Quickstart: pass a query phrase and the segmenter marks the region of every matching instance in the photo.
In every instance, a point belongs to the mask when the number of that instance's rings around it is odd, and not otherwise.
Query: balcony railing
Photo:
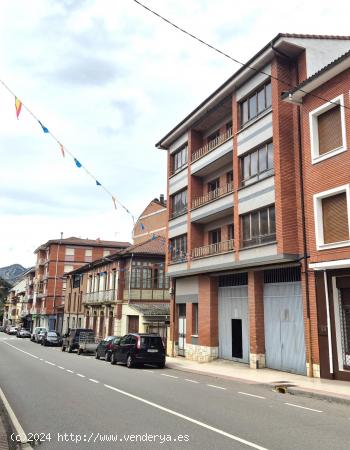
[[[206,204],[227,194],[231,192],[233,192],[233,183],[231,182],[212,191],[211,191],[204,195],[193,199],[192,204],[192,209],[194,209]]]
[[[232,238],[231,240],[219,242],[214,244],[207,245],[202,247],[192,249],[192,257],[193,259],[225,253],[233,251],[234,247],[234,241]]]
[[[83,303],[98,303],[114,301],[116,300],[115,290],[108,290],[106,291],[93,292],[89,293],[83,294]]]
[[[241,248],[247,248],[249,247],[261,245],[267,243],[274,242],[276,239],[276,234],[268,234],[266,235],[260,235],[248,240],[242,240],[241,244]]]
[[[174,263],[182,263],[187,261],[188,257],[187,253],[182,251],[173,251],[169,253],[169,262],[170,264]]]
[[[201,158],[212,151],[213,150],[232,137],[232,128],[230,128],[224,133],[219,135],[219,136],[203,146],[197,150],[192,154],[191,161],[193,162]]]

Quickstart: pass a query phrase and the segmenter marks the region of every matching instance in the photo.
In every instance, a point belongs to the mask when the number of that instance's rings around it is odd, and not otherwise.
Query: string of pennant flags
[[[134,226],[135,224],[135,220],[134,216],[127,207],[122,204],[113,193],[112,193],[90,172],[70,150],[64,145],[62,143],[39,119],[16,95],[9,87],[5,82],[0,79],[0,82],[9,93],[14,97],[15,103],[15,112],[18,121],[23,108],[27,111],[40,126],[44,133],[50,135],[53,140],[58,144],[60,151],[63,157],[67,157],[65,156],[68,155],[72,158],[77,168],[82,169],[94,180],[95,184],[105,191],[110,197],[113,203],[115,209],[117,209],[117,205],[121,206],[132,219]]]

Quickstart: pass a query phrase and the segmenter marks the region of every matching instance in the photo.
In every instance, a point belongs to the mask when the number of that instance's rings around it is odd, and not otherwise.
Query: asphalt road
[[[269,449],[348,450],[350,446],[350,407],[321,400],[278,394],[264,386],[231,381],[169,369],[148,368],[144,369],[128,369],[123,366],[112,366],[103,360],[95,360],[92,356],[63,353],[58,348],[48,348],[0,333],[0,385],[26,434],[38,433],[42,441],[39,445],[41,449],[177,449]]]

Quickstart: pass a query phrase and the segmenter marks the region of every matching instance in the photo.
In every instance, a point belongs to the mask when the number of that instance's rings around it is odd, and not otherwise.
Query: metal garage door
[[[247,298],[248,294],[248,290],[247,286],[235,286],[231,287],[219,287],[219,357],[243,362],[249,362],[249,340],[248,303]]]
[[[265,334],[266,366],[270,368],[301,374],[306,374],[306,363],[304,333],[304,325],[301,286],[300,282],[284,282],[280,283],[269,283],[264,285],[264,310]]]

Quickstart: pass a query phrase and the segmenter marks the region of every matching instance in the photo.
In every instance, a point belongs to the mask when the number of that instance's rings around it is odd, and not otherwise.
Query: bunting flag
[[[63,157],[65,157],[65,152],[64,147],[61,143],[60,146],[61,152]]]
[[[22,106],[22,102],[16,97],[15,98],[15,102],[16,116],[18,120],[19,118],[19,117],[21,110]]]
[[[75,158],[74,157],[74,161],[77,167],[80,168],[82,167],[82,164]]]
[[[114,204],[115,209],[117,209],[117,207],[116,200],[114,196],[112,196],[112,200]]]
[[[39,123],[42,128],[43,132],[45,133],[49,133],[49,132],[48,128],[43,125],[39,119],[38,121]]]
[[[96,185],[99,186],[101,186],[101,184],[98,180],[94,180],[96,181]]]
[[[142,222],[141,224],[141,230],[144,231],[145,230],[145,226]]]

